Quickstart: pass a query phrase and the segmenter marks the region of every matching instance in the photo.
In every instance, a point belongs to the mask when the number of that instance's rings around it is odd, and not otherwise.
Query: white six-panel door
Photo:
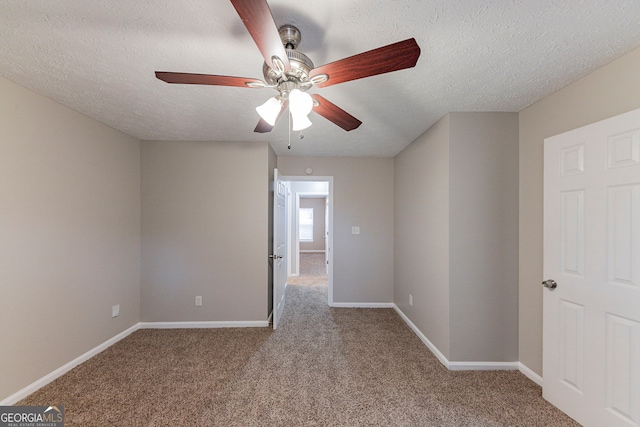
[[[545,140],[544,205],[544,272],[547,287],[543,288],[544,307],[543,394],[545,398],[585,426],[640,426],[640,109],[568,132]]]
[[[273,329],[277,328],[285,306],[285,293],[287,281],[286,244],[286,187],[284,181],[279,177],[278,170],[274,169],[274,212],[273,219],[274,223],[273,256],[272,254],[273,268]]]

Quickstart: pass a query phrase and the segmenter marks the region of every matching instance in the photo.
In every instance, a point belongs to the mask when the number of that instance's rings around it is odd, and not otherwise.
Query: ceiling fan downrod
[[[285,24],[278,29],[279,35],[282,41],[284,47],[287,49],[295,50],[299,44],[301,40],[301,34],[298,28],[294,26],[289,24]]]

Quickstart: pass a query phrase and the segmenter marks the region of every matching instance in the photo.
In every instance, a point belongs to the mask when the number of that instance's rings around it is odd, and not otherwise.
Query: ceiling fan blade
[[[261,118],[260,118],[259,122],[254,130],[254,132],[259,133],[266,133],[271,132],[274,126],[271,125]],[[276,119],[276,123],[278,121],[286,107],[288,106],[288,101],[285,101],[283,104],[281,109]]]
[[[318,87],[325,87],[357,79],[414,67],[420,55],[420,48],[414,38],[406,40],[365,52],[315,68],[310,73],[311,78],[318,75],[324,74],[328,76],[327,82],[317,84]]]
[[[272,59],[275,56],[281,60],[284,66],[284,71],[288,71],[290,67],[289,61],[269,7],[266,0],[230,0],[261,53],[267,64],[274,69],[278,68],[274,65]]]
[[[258,123],[255,129],[254,128],[254,132],[259,133],[266,133],[270,132],[274,128],[273,127],[261,118]]]
[[[314,104],[313,111],[324,117],[335,124],[347,131],[353,130],[359,127],[362,122],[323,97],[314,93],[312,96],[317,102],[318,106]]]
[[[162,72],[156,71],[155,73],[157,78],[168,83],[187,84],[214,85],[241,87],[252,87],[257,88],[264,87],[265,83],[259,79],[239,77],[202,74],[168,72]]]

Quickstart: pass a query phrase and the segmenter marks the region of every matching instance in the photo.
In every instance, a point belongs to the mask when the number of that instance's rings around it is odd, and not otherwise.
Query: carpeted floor
[[[300,276],[322,276],[327,274],[326,262],[325,253],[299,253],[299,270]]]
[[[339,309],[327,307],[326,276],[314,276],[287,287],[287,303],[280,327],[276,332],[267,328],[235,329],[139,330],[20,402],[19,405],[65,405],[66,426],[432,426],[571,426],[578,425],[541,398],[541,389],[518,371],[447,371],[392,309]]]

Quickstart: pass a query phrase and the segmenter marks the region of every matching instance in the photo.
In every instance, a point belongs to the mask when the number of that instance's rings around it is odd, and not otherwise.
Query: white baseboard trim
[[[394,303],[393,307],[395,310],[410,328],[421,340],[428,348],[438,359],[445,367],[449,368],[449,361],[437,348],[417,327]]]
[[[394,303],[354,303],[348,302],[344,303],[338,302],[334,302],[329,304],[331,307],[340,308],[394,308]]]
[[[448,367],[449,370],[519,370],[519,362],[449,362]]]
[[[92,349],[8,397],[0,401],[0,406],[9,406],[14,404],[68,372],[72,369],[96,355],[139,329],[167,329],[190,328],[233,328],[256,327],[268,327],[270,321],[214,321],[192,322],[140,322]],[[518,370],[539,386],[543,385],[542,377],[537,374],[520,362],[450,362],[394,303],[331,303],[330,307],[345,308],[393,308],[413,331],[439,360],[444,366],[451,370]]]
[[[395,310],[405,322],[447,369],[452,370],[518,370],[520,366],[519,362],[450,362],[438,349],[418,328],[395,304],[392,305]]]
[[[96,355],[132,333],[139,329],[139,324],[136,324],[115,336],[90,350],[50,373],[10,396],[0,402],[0,406],[6,406],[13,405],[24,398],[68,372],[72,369]]]
[[[519,363],[519,371],[541,387],[543,386],[543,378],[525,365],[521,363]]]
[[[200,328],[232,328],[269,327],[269,321],[183,321],[179,322],[139,322],[139,329],[177,329]]]

